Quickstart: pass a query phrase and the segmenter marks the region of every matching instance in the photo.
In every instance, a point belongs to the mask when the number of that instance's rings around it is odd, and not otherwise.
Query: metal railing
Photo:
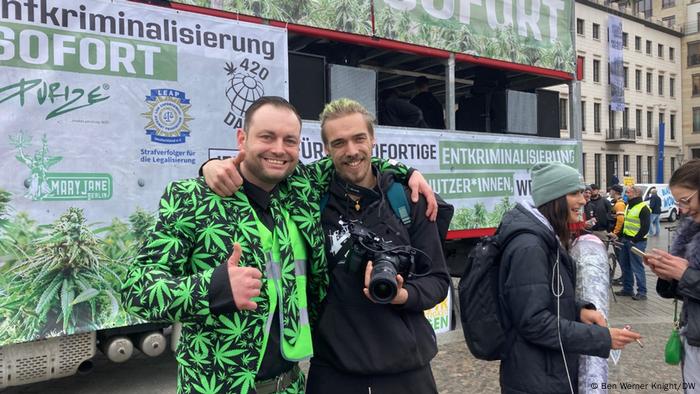
[[[606,129],[606,141],[611,142],[616,142],[614,141],[623,142],[636,142],[636,129],[630,128],[616,128],[612,129]]]

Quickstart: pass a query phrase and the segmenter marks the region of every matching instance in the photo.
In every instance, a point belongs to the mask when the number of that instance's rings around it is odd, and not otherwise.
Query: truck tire
[[[672,209],[669,215],[668,220],[671,223],[675,222],[677,219],[678,215],[676,209]]]

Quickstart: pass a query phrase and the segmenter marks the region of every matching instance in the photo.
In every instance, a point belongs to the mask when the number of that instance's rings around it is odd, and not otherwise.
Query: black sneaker
[[[633,293],[627,292],[623,290],[622,290],[614,292],[614,294],[617,296],[624,296],[635,297],[635,295]]]
[[[622,283],[622,278],[612,279],[612,285],[615,286],[620,286],[624,283]]]
[[[644,294],[638,294],[640,293],[633,295],[632,298],[634,300],[647,300],[647,296]]]

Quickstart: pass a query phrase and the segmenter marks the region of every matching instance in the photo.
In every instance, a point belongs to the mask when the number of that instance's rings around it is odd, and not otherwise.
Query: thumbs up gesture
[[[231,288],[235,304],[238,310],[255,310],[258,304],[251,300],[251,299],[260,295],[262,273],[258,269],[251,267],[240,267],[239,263],[242,251],[239,243],[235,243],[233,252],[227,262],[228,274]]]
[[[211,160],[204,164],[202,171],[208,186],[218,195],[222,197],[227,197],[233,195],[241,186],[243,181],[238,171],[238,167],[245,158],[245,152],[241,150],[235,158],[230,158],[222,160]]]

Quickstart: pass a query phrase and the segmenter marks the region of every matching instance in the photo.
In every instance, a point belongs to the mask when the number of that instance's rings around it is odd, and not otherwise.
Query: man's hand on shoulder
[[[228,274],[234,301],[238,310],[255,310],[258,304],[251,300],[260,295],[262,273],[258,269],[251,267],[240,267],[239,262],[242,252],[240,244],[235,243],[233,252],[228,261]]]
[[[202,171],[207,185],[218,195],[222,197],[227,197],[232,195],[243,185],[243,180],[237,168],[244,159],[245,155],[245,151],[240,151],[238,155],[234,158],[230,158],[223,160],[211,160],[203,166]]]
[[[427,204],[426,211],[426,216],[429,220],[434,222],[436,220],[438,211],[435,194],[427,181],[419,171],[415,170],[411,175],[408,181],[408,186],[411,191],[411,199],[413,203],[417,203],[419,199],[419,194],[422,194],[426,199]]]

